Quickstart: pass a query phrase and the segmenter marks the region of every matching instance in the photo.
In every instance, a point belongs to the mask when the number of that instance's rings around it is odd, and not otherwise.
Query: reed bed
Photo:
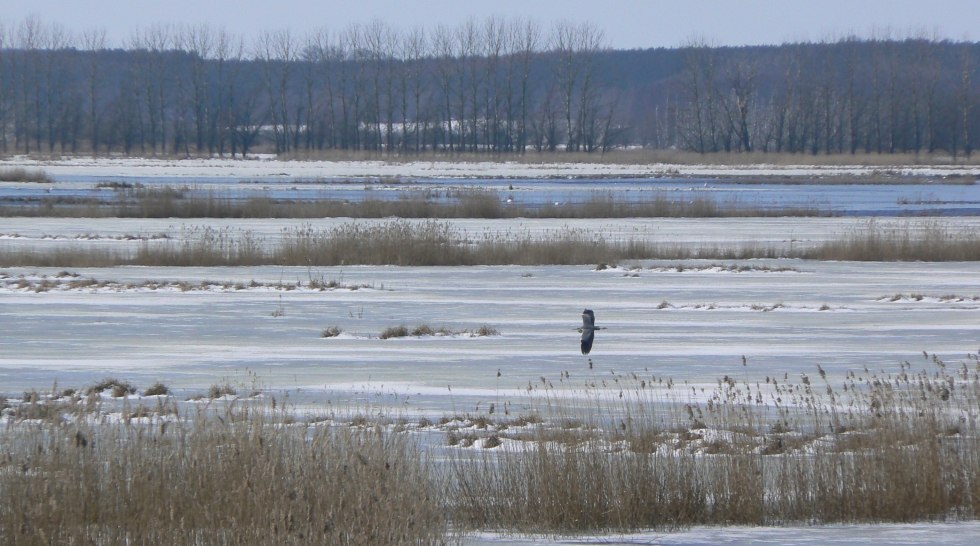
[[[47,251],[28,249],[0,249],[0,266],[24,265],[62,267],[105,267],[121,265],[166,266],[228,266],[279,265],[320,266],[361,264],[374,265],[423,266],[445,265],[560,264],[606,263],[656,256],[654,247],[639,241],[612,242],[584,229],[557,230],[537,237],[525,232],[492,233],[471,237],[448,222],[394,220],[373,224],[351,222],[326,230],[302,227],[284,231],[277,241],[266,241],[247,230],[217,229],[209,227],[185,228],[177,238],[142,241],[135,250],[85,247],[66,245]]]
[[[259,196],[242,199],[224,197],[217,193],[196,194],[188,187],[127,187],[117,188],[118,195],[115,199],[104,202],[94,198],[46,198],[0,206],[0,216],[79,217],[162,218],[387,218],[391,217],[421,219],[481,218],[488,219],[519,218],[558,218],[697,217],[802,217],[831,216],[830,212],[814,207],[764,208],[732,200],[719,202],[704,194],[685,199],[675,199],[662,195],[643,201],[625,200],[607,192],[595,191],[585,202],[533,205],[507,201],[506,193],[480,189],[411,192],[398,199],[367,199],[356,201],[334,199],[282,200]]]
[[[280,404],[231,397],[201,405],[164,395],[148,399],[111,398],[81,389],[43,395],[26,392],[22,400],[0,400],[5,425],[0,435],[0,484],[6,499],[0,506],[0,536],[6,544],[78,541],[97,544],[158,540],[174,543],[446,543],[469,531],[564,534],[645,529],[671,530],[696,525],[765,525],[933,521],[977,518],[980,500],[980,357],[973,353],[954,366],[928,354],[920,372],[904,361],[892,372],[855,372],[834,380],[818,368],[814,373],[752,381],[725,376],[714,387],[679,383],[647,373],[574,375],[567,372],[528,386],[526,398],[472,414],[410,421],[377,412],[319,416],[293,413]],[[518,416],[509,410],[517,405],[528,409]]]
[[[561,408],[556,394],[568,385],[554,386],[543,378],[541,420],[530,426],[515,427],[505,421],[486,427],[482,436],[503,447],[478,451],[453,460],[450,497],[456,499],[454,522],[463,528],[542,533],[571,533],[599,530],[673,529],[695,525],[777,525],[800,523],[901,522],[976,518],[980,509],[980,386],[976,354],[952,371],[938,360],[932,371],[913,372],[906,362],[896,374],[851,374],[839,385],[805,376],[796,381],[770,379],[754,385],[727,377],[705,393],[694,387],[635,376],[606,378],[600,389],[590,383],[582,389],[585,411]]]
[[[783,246],[759,244],[707,244],[696,246],[633,239],[609,241],[600,234],[584,229],[571,228],[533,235],[525,231],[486,232],[473,236],[445,221],[396,219],[373,224],[354,221],[323,230],[305,226],[284,230],[277,241],[269,241],[247,230],[201,226],[184,228],[177,237],[143,240],[135,250],[66,244],[50,250],[0,248],[0,266],[83,267],[107,267],[121,265],[167,266],[236,266],[269,265],[303,266],[368,265],[430,266],[479,265],[550,265],[609,264],[627,260],[654,259],[701,259],[734,260],[758,258],[792,258],[852,261],[980,261],[980,233],[973,231],[952,232],[939,222],[909,222],[902,226],[884,228],[872,221],[860,228],[824,243],[807,246]]]
[[[906,224],[902,226],[886,228],[872,220],[860,229],[801,253],[799,257],[822,260],[862,261],[980,261],[980,233],[974,232],[955,233],[939,222],[931,221]]]
[[[45,171],[38,169],[29,169],[18,167],[0,168],[0,181],[7,182],[19,182],[42,183],[53,183],[54,181]]]
[[[432,544],[449,542],[450,532],[428,461],[410,436],[386,434],[379,429],[330,428],[295,423],[285,414],[229,405],[217,411],[200,410],[193,416],[178,416],[175,404],[165,402],[137,411],[128,405],[118,413],[93,412],[86,400],[54,402],[59,415],[46,419],[19,406],[16,414],[35,418],[16,419],[0,432],[0,489],[5,493],[0,508],[0,540],[5,544],[107,544],[140,543],[196,544]],[[119,420],[105,422],[114,414]]]

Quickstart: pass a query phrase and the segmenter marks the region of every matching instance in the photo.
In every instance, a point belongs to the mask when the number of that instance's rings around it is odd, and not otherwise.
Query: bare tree
[[[267,107],[277,153],[285,153],[293,149],[298,138],[298,131],[292,126],[290,82],[291,82],[291,71],[298,56],[298,46],[288,28],[275,31],[265,31],[257,38],[255,55],[263,64],[263,72],[267,95]]]
[[[215,111],[210,119],[209,140],[213,142],[209,149],[216,149],[220,157],[225,154],[228,146],[233,158],[239,145],[235,120],[239,117],[236,111],[239,107],[238,77],[241,69],[245,46],[243,38],[230,34],[226,29],[219,29],[215,38],[214,57],[217,64],[215,77],[216,93],[214,104]]]
[[[740,151],[751,152],[753,148],[751,140],[749,118],[755,91],[756,66],[750,60],[736,59],[728,64],[728,82],[730,89],[730,101],[723,101],[727,111],[731,131],[736,135]]]
[[[427,89],[427,75],[424,70],[426,57],[429,45],[427,36],[423,27],[415,27],[403,36],[401,56],[405,64],[405,69],[400,72],[402,107],[402,123],[404,135],[402,142],[402,150],[407,152],[410,148],[417,152],[422,150],[422,134],[425,129],[425,118],[422,107],[422,98]],[[413,138],[409,139],[409,110],[413,111],[410,134]]]
[[[388,25],[380,20],[376,19],[364,28],[364,44],[371,67],[373,85],[371,112],[374,128],[373,147],[379,151],[384,150],[391,152],[393,148],[393,127],[395,103],[394,91],[395,69],[401,66],[395,59],[398,38],[397,33]]]
[[[960,67],[960,74],[956,96],[959,124],[958,136],[962,139],[961,148],[968,159],[972,154],[972,144],[971,122],[973,106],[972,97],[972,87],[973,73],[975,69],[970,47],[963,45],[960,49],[959,61]],[[954,158],[956,153],[954,144]]]
[[[485,22],[483,29],[485,48],[484,52],[485,66],[485,74],[484,79],[486,83],[483,114],[484,124],[484,141],[488,149],[493,153],[497,153],[503,143],[500,115],[502,86],[500,79],[499,68],[506,38],[505,22],[497,17],[489,17]]]
[[[457,56],[457,43],[452,30],[448,27],[441,25],[436,27],[433,37],[433,45],[436,57],[436,72],[441,100],[440,124],[442,139],[442,147],[451,153],[455,151],[454,136],[453,97],[456,86],[454,63]]]
[[[40,18],[35,15],[30,15],[16,28],[17,47],[24,52],[23,66],[19,72],[19,79],[17,93],[17,105],[15,109],[15,138],[23,147],[25,153],[31,153],[31,140],[35,140],[36,148],[41,148],[42,101],[41,62],[40,58],[45,38],[44,31]]]
[[[572,120],[576,117],[573,110],[576,86],[579,75],[580,65],[576,60],[577,29],[571,22],[559,22],[552,30],[551,47],[557,57],[556,72],[557,88],[559,92],[565,126],[565,133],[567,141],[567,149],[571,151],[576,148],[575,131]]]
[[[469,19],[456,29],[455,35],[458,43],[458,51],[459,57],[456,62],[457,70],[459,101],[459,109],[458,116],[460,121],[461,135],[461,146],[464,150],[468,139],[470,151],[474,152],[478,151],[479,120],[480,116],[479,99],[479,92],[482,82],[480,47],[481,38],[478,24],[473,19]]]
[[[516,109],[511,99],[507,108],[509,121],[508,126],[512,127],[516,124],[516,135],[512,140],[516,141],[516,148],[519,154],[525,153],[528,142],[527,133],[531,95],[531,62],[540,45],[542,32],[538,24],[529,20],[517,20],[513,25],[508,44],[509,48],[508,55],[509,61],[508,72],[509,88],[516,79],[518,88]],[[516,122],[512,119],[516,114]],[[514,96],[508,92],[508,97]]]
[[[338,58],[342,60],[339,64],[340,93],[343,129],[341,139],[341,146],[346,149],[360,150],[363,144],[361,136],[362,106],[366,85],[363,59],[363,30],[360,25],[352,24],[345,28],[343,32],[338,36],[337,45]]]
[[[216,44],[216,31],[206,24],[182,27],[178,32],[180,42],[190,54],[192,92],[188,98],[190,102],[188,109],[193,112],[195,131],[195,149],[200,155],[206,147],[209,155],[214,152],[214,141],[209,137],[209,129],[212,125],[212,101],[208,69],[208,64],[215,52]]]
[[[305,66],[303,78],[304,82],[304,96],[306,104],[305,137],[305,145],[307,149],[321,149],[328,145],[333,146],[332,130],[334,125],[333,110],[334,87],[332,75],[330,70],[334,54],[331,33],[325,28],[319,28],[308,35],[302,56]]]
[[[100,107],[102,86],[102,79],[101,54],[105,51],[107,43],[105,28],[85,30],[81,35],[81,43],[83,48],[89,52],[86,68],[86,85],[88,105],[89,142],[92,154],[98,156],[100,147],[101,121],[102,112]]]
[[[715,52],[703,42],[693,42],[684,48],[684,86],[689,107],[684,131],[687,146],[700,153],[717,151],[716,136],[716,99],[714,75]]]
[[[0,152],[6,153],[8,150],[8,136],[7,132],[8,128],[10,106],[9,75],[13,73],[13,69],[8,63],[7,55],[5,55],[5,51],[8,46],[8,32],[5,24],[0,20],[0,77],[0,110]]]
[[[131,38],[130,47],[138,53],[133,56],[132,75],[139,80],[138,90],[143,97],[143,109],[149,127],[139,130],[142,149],[144,142],[149,146],[151,153],[165,153],[168,136],[167,124],[170,119],[171,99],[174,94],[171,81],[174,75],[169,73],[170,67],[167,62],[167,53],[173,51],[174,39],[172,26],[164,24],[157,24],[144,29],[136,29]]]

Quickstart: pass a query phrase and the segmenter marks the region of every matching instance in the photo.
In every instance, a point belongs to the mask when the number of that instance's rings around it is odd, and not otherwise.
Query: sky
[[[471,18],[481,22],[491,16],[530,18],[547,27],[559,21],[593,23],[604,31],[607,46],[618,49],[681,46],[695,41],[716,45],[753,45],[805,41],[833,40],[844,36],[891,37],[923,36],[943,39],[980,41],[980,0],[535,0],[266,0],[0,0],[0,25],[9,29],[18,27],[29,15],[37,15],[44,24],[56,23],[74,33],[104,28],[111,46],[124,48],[135,30],[162,24],[208,24],[248,38],[266,31],[287,29],[300,35],[321,28],[338,31],[351,24],[381,20],[398,29],[458,25]]]

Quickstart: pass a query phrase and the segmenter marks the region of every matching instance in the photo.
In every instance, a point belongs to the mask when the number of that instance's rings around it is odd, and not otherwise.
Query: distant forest
[[[247,38],[208,26],[160,26],[134,31],[125,48],[108,48],[104,30],[73,35],[34,16],[14,25],[0,25],[0,150],[4,153],[57,153],[155,155],[235,155],[249,152],[314,153],[331,150],[378,152],[383,154],[444,153],[600,152],[627,147],[713,152],[755,152],[804,154],[933,153],[970,156],[980,133],[980,115],[975,107],[980,97],[980,44],[929,39],[856,39],[751,47],[714,47],[698,42],[672,49],[614,50],[606,47],[603,32],[592,24],[561,23],[547,28],[530,21],[492,18],[456,26],[401,31],[379,21],[299,36],[282,29]]]

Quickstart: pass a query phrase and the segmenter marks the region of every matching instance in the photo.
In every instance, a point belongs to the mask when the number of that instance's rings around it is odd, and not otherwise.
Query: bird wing
[[[594,330],[590,329],[584,329],[581,340],[581,351],[583,355],[589,354],[591,350],[593,344],[594,338]]]
[[[583,328],[590,329],[594,328],[594,323],[595,319],[593,310],[588,309],[584,310],[582,315],[583,323]]]

